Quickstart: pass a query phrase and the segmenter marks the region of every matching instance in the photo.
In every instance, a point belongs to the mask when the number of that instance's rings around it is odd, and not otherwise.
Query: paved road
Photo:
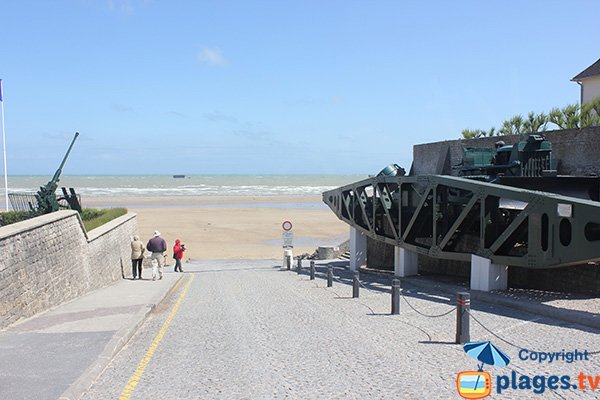
[[[183,276],[168,272],[161,281],[121,280],[113,285],[93,291],[15,324],[0,331],[0,399],[21,400],[55,400],[59,398],[79,398],[83,390],[87,389],[116,353],[144,322],[154,306],[159,304]]]
[[[278,261],[202,261],[187,266],[186,282],[194,276],[189,288],[131,395],[131,399],[400,399],[411,398],[448,399],[457,398],[455,378],[459,371],[476,369],[476,362],[464,353],[461,346],[453,344],[455,332],[455,312],[439,318],[423,317],[402,302],[401,316],[389,316],[390,298],[382,287],[364,282],[371,290],[361,289],[361,298],[352,300],[352,288],[347,284],[348,272],[336,268],[336,274],[345,284],[336,281],[333,288],[327,288],[323,279],[310,281],[308,276],[280,270]],[[487,304],[474,304],[473,315],[496,334],[518,346],[542,351],[581,350],[600,350],[600,336],[596,330]],[[142,361],[186,286],[180,284],[180,291],[175,293],[117,356],[84,397],[88,399],[117,399]],[[574,384],[580,371],[593,375],[600,375],[600,355],[591,356],[588,362],[542,364],[517,359],[517,349],[495,337],[472,321],[471,336],[472,341],[491,340],[513,358],[509,367],[485,367],[492,375],[494,393],[496,388],[496,375],[510,375],[512,371],[525,375],[570,375]],[[452,300],[444,293],[408,286],[405,292],[408,301],[421,313],[440,314],[452,309]],[[494,394],[492,398],[597,398],[591,390],[546,390],[542,396],[531,391],[508,389],[502,395]]]

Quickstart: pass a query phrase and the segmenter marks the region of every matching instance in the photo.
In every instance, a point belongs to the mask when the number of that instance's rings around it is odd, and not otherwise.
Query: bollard
[[[391,313],[392,315],[396,315],[400,314],[400,280],[398,279],[393,279],[392,283],[391,292]]]
[[[462,344],[466,343],[470,341],[470,320],[469,316],[470,306],[470,293],[466,292],[457,292],[457,312],[456,335],[456,344]]]
[[[314,261],[311,260],[310,263],[310,280],[314,280],[315,278],[315,265]]]
[[[359,296],[359,271],[354,271],[353,276],[353,298],[358,298]]]
[[[333,273],[332,266],[330,265],[328,266],[327,275],[327,287],[332,287],[333,281]]]
[[[302,260],[303,259],[299,258],[297,264],[297,273],[298,275],[301,274],[302,264]]]
[[[292,260],[292,256],[290,255],[286,255],[286,260],[287,270],[290,270],[291,268]]]

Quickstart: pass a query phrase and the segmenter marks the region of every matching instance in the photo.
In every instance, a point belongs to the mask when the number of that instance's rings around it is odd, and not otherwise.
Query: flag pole
[[[0,78],[0,96],[1,118],[2,137],[3,157],[4,180],[5,192],[5,203],[6,211],[9,211],[8,192],[7,170],[6,153],[5,135],[4,112],[4,105],[2,97],[2,81]]]

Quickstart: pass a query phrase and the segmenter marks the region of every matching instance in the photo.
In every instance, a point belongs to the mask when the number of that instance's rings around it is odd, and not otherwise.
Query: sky
[[[284,0],[260,1],[58,0],[54,1],[4,0],[0,2],[0,75],[2,82],[8,175],[51,175],[58,167],[76,131],[81,132],[63,170],[63,175],[170,174],[375,174],[391,162],[410,169],[414,144],[457,139],[463,129],[499,127],[504,119],[532,111],[541,112],[579,102],[579,86],[570,79],[600,58],[598,39],[599,0],[542,1],[426,1]]]

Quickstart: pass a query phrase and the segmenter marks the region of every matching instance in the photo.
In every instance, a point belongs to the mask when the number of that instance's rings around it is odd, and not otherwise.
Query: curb
[[[184,276],[180,275],[166,292],[158,294],[130,320],[134,322],[118,330],[106,345],[96,361],[85,370],[80,377],[67,388],[59,398],[59,400],[77,400],[86,392],[105,369],[116,354],[125,346],[138,330],[143,325],[150,314],[154,311],[156,307],[178,288]]]
[[[496,297],[489,293],[477,291],[470,291],[471,297],[485,302],[503,305],[515,309],[547,317],[596,329],[600,329],[600,315],[596,314],[595,316],[583,311],[565,309],[543,304],[521,302],[517,300],[513,300],[500,297]]]

